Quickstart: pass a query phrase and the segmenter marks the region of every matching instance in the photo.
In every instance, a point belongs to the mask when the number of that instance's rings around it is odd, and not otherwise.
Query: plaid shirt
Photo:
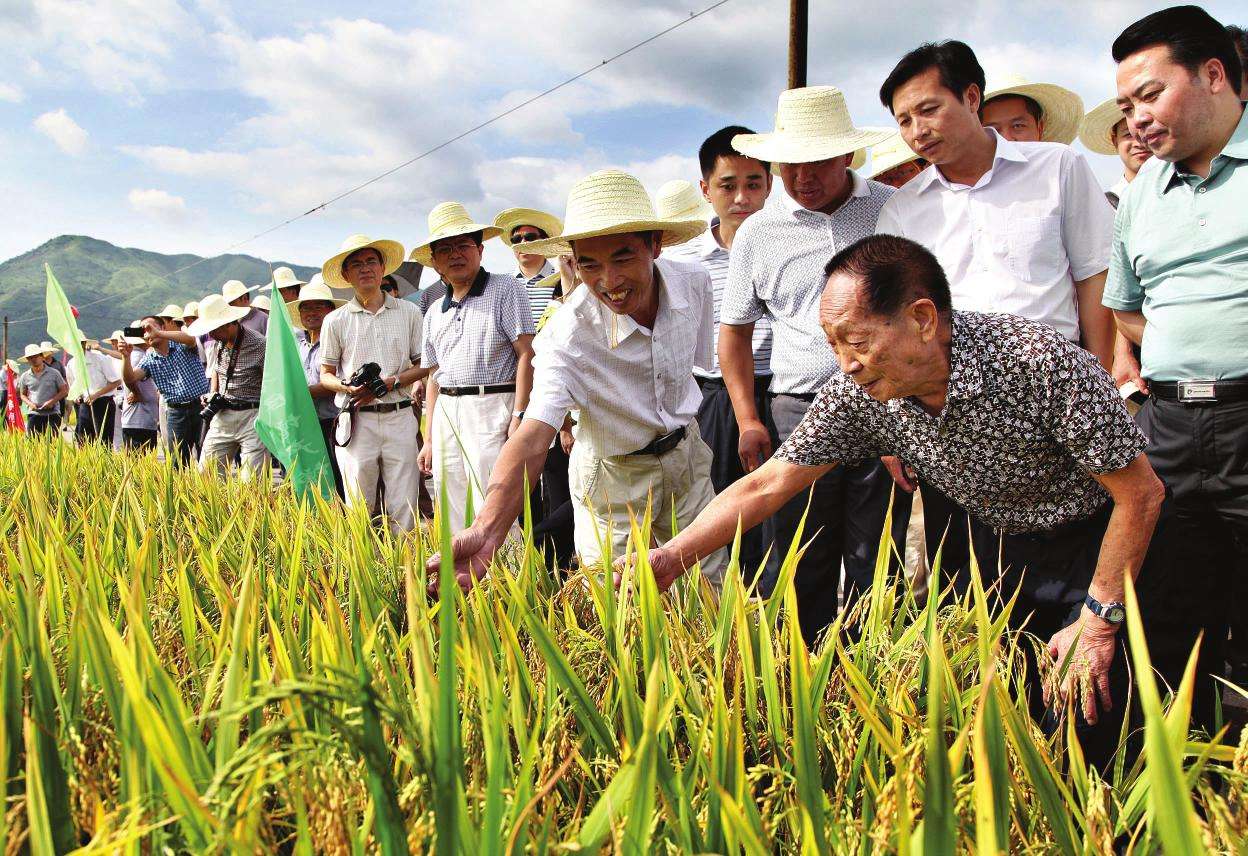
[[[522,335],[534,335],[535,327],[526,286],[514,277],[487,273],[483,268],[462,301],[456,302],[450,292],[439,302],[432,304],[424,320],[424,366],[438,366],[434,376],[438,385],[450,387],[503,384],[515,381],[518,363],[513,343]]]
[[[209,392],[209,383],[202,364],[199,360],[197,351],[177,343],[170,343],[167,356],[162,356],[154,349],[149,349],[137,366],[151,380],[169,404],[186,404],[197,400]]]
[[[231,399],[243,401],[259,401],[261,392],[266,345],[266,336],[240,324],[241,345],[237,340],[229,346],[219,342],[212,350],[212,361],[209,367],[210,371],[217,378],[216,391]],[[227,377],[232,358],[235,363],[233,374],[227,385]],[[232,357],[237,347],[237,358]]]

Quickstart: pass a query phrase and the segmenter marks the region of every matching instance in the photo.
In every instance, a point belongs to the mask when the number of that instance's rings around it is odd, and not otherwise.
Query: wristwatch
[[[513,418],[520,420],[522,420],[524,416],[525,410],[514,410],[513,413]]]
[[[1103,605],[1089,594],[1085,599],[1085,605],[1095,615],[1116,627],[1124,622],[1126,617],[1125,604],[1118,602],[1110,602]]]

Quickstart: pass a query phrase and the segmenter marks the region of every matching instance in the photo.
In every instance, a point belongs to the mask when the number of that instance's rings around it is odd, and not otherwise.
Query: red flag
[[[7,394],[4,418],[6,427],[10,430],[25,432],[25,426],[20,405],[20,397],[17,391],[15,373],[5,365],[4,369]]]

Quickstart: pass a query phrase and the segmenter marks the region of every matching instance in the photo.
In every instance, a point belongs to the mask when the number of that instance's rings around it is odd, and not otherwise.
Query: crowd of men
[[[297,329],[309,386],[345,502],[365,504],[398,533],[412,529],[429,510],[424,477],[448,500],[456,576],[465,588],[485,573],[529,503],[552,567],[609,570],[623,557],[634,520],[653,538],[648,562],[663,589],[694,566],[715,587],[727,571],[727,548],[740,536],[740,570],[767,597],[799,532],[803,548],[794,578],[802,632],[811,643],[871,585],[886,519],[901,546],[915,496],[921,497],[928,554],[941,550],[942,585],[964,586],[974,565],[1004,601],[1017,595],[1011,621],[1047,640],[1053,661],[1075,663],[1056,698],[1071,694],[1088,759],[1103,764],[1116,741],[1128,691],[1124,604],[1127,575],[1137,583],[1153,664],[1175,685],[1191,647],[1203,632],[1195,717],[1205,727],[1214,723],[1214,675],[1247,661],[1248,631],[1227,633],[1245,614],[1248,523],[1248,134],[1243,32],[1186,5],[1142,17],[1115,40],[1116,94],[1086,114],[1079,96],[1056,85],[1013,79],[989,84],[972,48],[958,40],[924,44],[904,55],[879,88],[896,130],[855,127],[840,89],[819,85],[781,92],[772,132],[729,126],[709,135],[698,151],[701,183],[669,182],[652,198],[636,178],[618,170],[595,171],[571,188],[564,216],[513,207],[482,223],[453,201],[432,209],[426,239],[409,253],[396,241],[352,235],[309,284],[279,268],[271,285]],[[183,461],[257,472],[268,457],[255,429],[268,317],[239,282],[197,304],[143,319],[87,363],[90,395],[78,403],[78,420],[103,431],[117,393],[128,445],[151,446],[157,426],[142,401],[163,403],[169,449]],[[68,385],[35,345],[19,383],[33,430],[50,429]],[[436,271],[438,282],[412,299],[401,298],[393,276],[407,257]],[[1072,143],[1077,135],[1089,151],[1121,159],[1123,179],[1106,194]],[[518,266],[506,275],[482,267],[484,242],[498,238],[512,247]],[[1041,664],[1031,661],[1037,718],[1061,707],[1040,691]],[[856,171],[870,149],[871,177]]]

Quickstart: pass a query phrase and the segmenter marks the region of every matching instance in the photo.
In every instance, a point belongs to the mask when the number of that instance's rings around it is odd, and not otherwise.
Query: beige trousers
[[[220,471],[224,471],[233,464],[235,456],[239,456],[241,464],[240,476],[245,480],[249,479],[254,471],[261,470],[269,460],[269,453],[262,443],[255,429],[255,423],[259,410],[254,408],[247,410],[223,410],[215,414],[203,442],[200,455],[200,470],[213,466]]]
[[[409,408],[387,413],[366,412],[352,414],[354,432],[349,443],[334,450],[339,467],[348,504],[366,504],[371,515],[386,513],[392,532],[399,535],[415,528],[419,481],[417,424]],[[377,498],[379,476],[384,483],[385,495],[379,506]],[[338,428],[346,440],[345,416]]]
[[[443,484],[446,489],[451,531],[457,533],[467,528],[466,515],[470,493],[475,516],[482,506],[492,471],[507,437],[507,432],[513,413],[515,394],[510,392],[468,396],[439,395],[436,400],[432,429],[434,507],[439,508]]]
[[[649,502],[652,540],[659,545],[673,538],[672,521],[674,515],[678,529],[688,526],[716,495],[709,476],[713,453],[701,438],[695,421],[691,423],[685,439],[673,450],[662,456],[623,456],[600,458],[593,456],[582,442],[574,446],[570,457],[569,476],[574,512],[574,541],[581,563],[590,566],[604,563],[603,548],[609,541],[613,560],[623,555],[630,535],[630,515],[644,517]],[[722,549],[701,561],[702,575],[717,588],[721,586],[728,554]]]

